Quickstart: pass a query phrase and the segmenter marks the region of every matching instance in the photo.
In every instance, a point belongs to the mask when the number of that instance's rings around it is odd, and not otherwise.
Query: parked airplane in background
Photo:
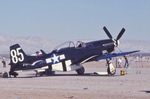
[[[70,71],[76,71],[78,75],[83,75],[85,71],[84,67],[81,65],[87,62],[96,61],[98,61],[102,59],[106,59],[107,61],[108,66],[107,69],[108,74],[113,75],[115,74],[115,68],[111,63],[111,58],[113,57],[124,56],[132,53],[139,52],[137,51],[124,52],[116,53],[112,53],[119,44],[119,40],[122,36],[125,31],[125,30],[123,27],[122,29],[115,40],[110,33],[107,29],[106,27],[103,27],[104,30],[109,38],[109,39],[95,41],[89,42],[84,43],[86,42],[79,41],[75,44],[72,42],[67,42],[63,44],[67,45],[67,47],[60,47],[55,49],[50,53],[46,54],[43,50],[42,52],[41,50],[42,54],[35,56],[29,56],[26,54],[25,53],[19,45],[20,44],[17,44],[10,46],[10,63],[11,67],[9,73],[10,77],[11,75],[15,77],[19,74],[15,71],[22,70],[27,70],[34,69],[43,68],[44,72],[41,72],[47,75],[50,75],[54,73],[54,71],[65,71],[63,72]],[[43,67],[47,67],[48,65],[48,69]]]

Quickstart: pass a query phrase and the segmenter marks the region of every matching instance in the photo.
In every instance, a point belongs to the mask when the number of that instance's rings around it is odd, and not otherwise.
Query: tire
[[[76,70],[77,74],[80,75],[84,75],[85,70],[84,67],[79,68],[81,69]]]
[[[8,73],[6,72],[3,73],[3,78],[8,78]]]

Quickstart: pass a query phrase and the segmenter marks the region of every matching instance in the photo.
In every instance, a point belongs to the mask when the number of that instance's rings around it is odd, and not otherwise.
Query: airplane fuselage
[[[57,71],[69,71],[74,70],[69,66],[75,65],[74,67],[79,65],[77,64],[81,64],[92,61],[96,61],[96,58],[101,55],[112,52],[114,49],[114,44],[113,40],[107,39],[109,40],[102,40],[90,42],[84,43],[82,41],[82,45],[70,47],[63,48],[54,50],[50,53],[49,54],[45,54],[38,56],[26,56],[26,57],[24,61],[25,62],[21,62],[15,65],[15,67],[13,71],[16,70],[24,70],[40,68],[44,66],[51,66],[53,70]],[[68,70],[66,69],[69,68]]]

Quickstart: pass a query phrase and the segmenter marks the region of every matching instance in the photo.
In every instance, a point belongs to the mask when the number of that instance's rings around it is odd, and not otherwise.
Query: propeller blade
[[[103,29],[109,38],[112,39],[112,36],[106,27],[104,25]]]
[[[116,39],[117,40],[119,40],[122,36],[124,34],[125,30],[123,27],[122,29],[118,35]]]

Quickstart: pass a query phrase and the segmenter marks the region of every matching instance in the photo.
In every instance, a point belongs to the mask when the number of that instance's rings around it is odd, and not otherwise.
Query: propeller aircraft
[[[109,38],[109,39],[100,40],[96,41],[86,42],[79,41],[75,44],[71,41],[63,43],[62,45],[67,45],[67,47],[63,47],[61,46],[55,49],[51,52],[49,53],[45,53],[42,49],[41,52],[43,54],[35,56],[30,56],[26,54],[20,46],[19,44],[15,44],[11,46],[10,47],[10,63],[11,69],[10,67],[9,75],[12,76],[17,77],[18,75],[19,74],[15,71],[24,70],[34,70],[38,73],[38,69],[42,69],[42,71],[41,75],[44,74],[49,75],[54,74],[55,71],[61,71],[65,72],[70,71],[76,71],[78,75],[83,75],[85,71],[83,64],[88,62],[97,61],[104,59],[106,59],[108,64],[107,71],[109,75],[114,75],[115,73],[116,68],[111,64],[111,58],[115,57],[124,56],[132,53],[139,52],[137,51],[122,52],[116,53],[114,51],[117,46],[118,48],[120,38],[121,38],[125,31],[125,30],[123,27],[122,29],[118,35],[116,39],[114,39],[106,27],[104,25],[103,29]]]

